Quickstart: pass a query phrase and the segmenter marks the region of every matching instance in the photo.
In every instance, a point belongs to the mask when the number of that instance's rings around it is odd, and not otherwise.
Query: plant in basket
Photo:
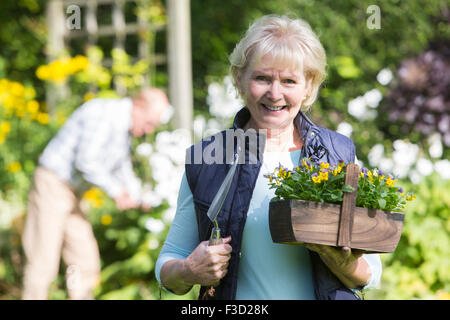
[[[373,252],[390,252],[394,251],[400,237],[404,218],[403,212],[408,201],[412,201],[416,197],[414,193],[405,193],[403,188],[396,186],[397,179],[389,174],[384,174],[381,170],[362,168],[354,164],[346,165],[343,161],[333,164],[315,161],[311,159],[303,158],[299,166],[290,170],[281,165],[276,168],[273,173],[266,176],[269,180],[270,189],[275,189],[275,196],[270,203],[269,221],[272,237],[275,242],[294,244],[300,242],[306,242],[339,246],[344,245]]]

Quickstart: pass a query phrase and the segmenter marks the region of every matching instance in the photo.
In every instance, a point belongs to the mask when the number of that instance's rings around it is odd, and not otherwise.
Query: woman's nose
[[[272,82],[268,91],[268,96],[271,100],[276,101],[280,100],[282,98],[282,94],[280,82],[276,80]]]

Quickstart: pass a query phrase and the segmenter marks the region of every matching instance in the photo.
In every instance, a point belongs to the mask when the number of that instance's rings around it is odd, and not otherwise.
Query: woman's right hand
[[[188,279],[188,282],[199,284],[203,286],[218,285],[220,281],[226,274],[228,270],[228,265],[231,255],[232,248],[230,244],[231,236],[222,239],[222,244],[211,246],[208,245],[208,241],[201,242],[197,247],[185,260],[185,265]]]

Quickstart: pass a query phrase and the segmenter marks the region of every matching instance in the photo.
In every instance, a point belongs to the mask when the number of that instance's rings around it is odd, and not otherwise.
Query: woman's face
[[[277,67],[270,57],[266,55],[258,62],[250,65],[239,81],[239,86],[247,107],[251,114],[252,127],[257,127],[254,129],[282,129],[291,128],[294,119],[298,113],[309,91],[309,84],[301,71],[295,70],[289,68]]]

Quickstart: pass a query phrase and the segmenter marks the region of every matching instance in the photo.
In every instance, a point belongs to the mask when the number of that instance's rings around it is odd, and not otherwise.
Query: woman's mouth
[[[275,106],[263,104],[261,102],[261,106],[270,111],[275,112],[283,110],[285,107],[286,109],[286,105],[280,106]]]

